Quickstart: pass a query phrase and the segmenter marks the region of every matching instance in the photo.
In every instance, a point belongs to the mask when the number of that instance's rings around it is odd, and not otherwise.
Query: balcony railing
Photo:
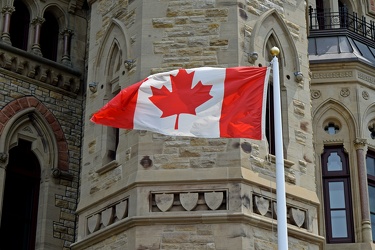
[[[338,12],[331,12],[328,10],[321,10],[313,9],[310,5],[309,12],[309,17],[310,25],[309,27],[310,31],[320,31],[338,29],[344,29],[349,30],[363,37],[373,40],[375,40],[375,22],[373,21],[367,22],[365,16],[359,17],[354,11],[351,15],[346,7],[341,7]]]

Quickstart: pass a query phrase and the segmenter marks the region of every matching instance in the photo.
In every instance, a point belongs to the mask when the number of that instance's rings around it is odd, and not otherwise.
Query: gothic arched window
[[[20,139],[17,146],[13,148],[9,151],[9,163],[6,170],[6,174],[3,205],[0,232],[0,238],[1,246],[7,249],[26,249],[30,250],[35,249],[35,242],[37,222],[39,193],[41,174],[39,162],[36,156],[31,150],[31,142]]]
[[[53,61],[57,60],[58,43],[59,37],[59,26],[58,22],[53,14],[53,13],[47,11],[44,15],[45,20],[41,27],[40,42],[41,51],[44,57]]]
[[[9,30],[12,46],[26,51],[27,50],[28,40],[29,26],[30,20],[30,15],[28,10],[26,6],[22,1],[18,1],[16,0],[14,3],[15,11],[11,14],[10,30]]]

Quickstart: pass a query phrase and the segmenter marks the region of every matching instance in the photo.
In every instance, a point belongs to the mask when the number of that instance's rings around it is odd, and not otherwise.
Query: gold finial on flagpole
[[[274,46],[275,47],[272,47],[270,51],[272,56],[278,56],[280,51],[279,48],[278,48]]]

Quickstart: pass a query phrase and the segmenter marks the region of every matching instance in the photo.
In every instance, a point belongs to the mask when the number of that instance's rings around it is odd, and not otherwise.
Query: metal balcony
[[[367,22],[364,16],[360,17],[354,12],[350,14],[345,6],[340,8],[338,12],[332,12],[328,10],[321,10],[313,9],[310,5],[309,10],[309,26],[310,34],[314,36],[315,33],[321,34],[331,32],[334,30],[345,30],[350,31],[362,37],[375,41],[375,22],[373,21]]]

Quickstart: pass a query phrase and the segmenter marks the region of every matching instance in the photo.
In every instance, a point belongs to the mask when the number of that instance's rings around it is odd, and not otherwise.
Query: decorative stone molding
[[[313,99],[317,99],[321,96],[321,92],[318,90],[311,90],[311,98]]]
[[[340,78],[348,78],[353,77],[353,72],[351,71],[343,71],[341,72],[325,72],[313,73],[312,76],[313,79],[323,79]]]
[[[152,198],[151,207],[152,212],[172,212],[180,211],[178,212],[189,211],[197,211],[220,210],[227,210],[227,190],[213,190],[211,191],[204,191],[182,192],[162,192],[157,193],[157,192],[151,194]]]
[[[4,153],[0,153],[0,163],[5,163],[6,162],[8,158],[8,154]]]
[[[298,85],[298,86],[302,88],[304,84],[304,77],[302,73],[303,72],[301,72],[297,71],[299,72],[294,72],[295,80],[295,81]]]
[[[37,81],[41,83],[46,87],[56,88],[76,94],[80,91],[81,73],[65,65],[54,62],[25,51],[22,51],[3,43],[0,43],[0,68],[2,68],[14,72],[14,73]]]
[[[110,205],[103,209],[87,217],[86,226],[87,224],[87,234],[91,234],[92,233],[100,230],[128,217],[128,199],[125,199],[121,201]]]
[[[360,79],[367,82],[371,84],[375,84],[375,77],[369,75],[362,72],[358,72],[358,79]]]
[[[134,59],[129,59],[124,61],[125,68],[129,71],[135,67],[136,60]]]
[[[73,180],[74,177],[75,176],[67,171],[64,171],[57,168],[56,168],[52,170],[52,176],[57,179],[62,179],[69,180],[69,181]]]
[[[262,216],[270,218],[277,219],[277,215],[276,210],[277,204],[275,200],[271,198],[258,194],[253,194],[253,206],[254,212]],[[287,204],[287,223],[301,228],[308,229],[308,223],[306,218],[307,216],[307,210],[300,208],[290,204]]]
[[[340,92],[340,95],[343,97],[348,97],[350,95],[350,91],[349,88],[342,88]]]
[[[354,146],[356,150],[359,149],[367,150],[367,141],[366,139],[358,138],[357,138],[353,141],[354,145]]]
[[[255,63],[258,58],[258,53],[256,52],[251,52],[253,53],[249,53],[248,56],[248,62],[251,64],[255,64]]]
[[[369,93],[367,91],[363,91],[362,94],[363,99],[368,100],[369,98]]]
[[[100,175],[101,175],[119,166],[120,164],[119,165],[118,161],[114,160],[97,169],[96,172],[97,173]]]

